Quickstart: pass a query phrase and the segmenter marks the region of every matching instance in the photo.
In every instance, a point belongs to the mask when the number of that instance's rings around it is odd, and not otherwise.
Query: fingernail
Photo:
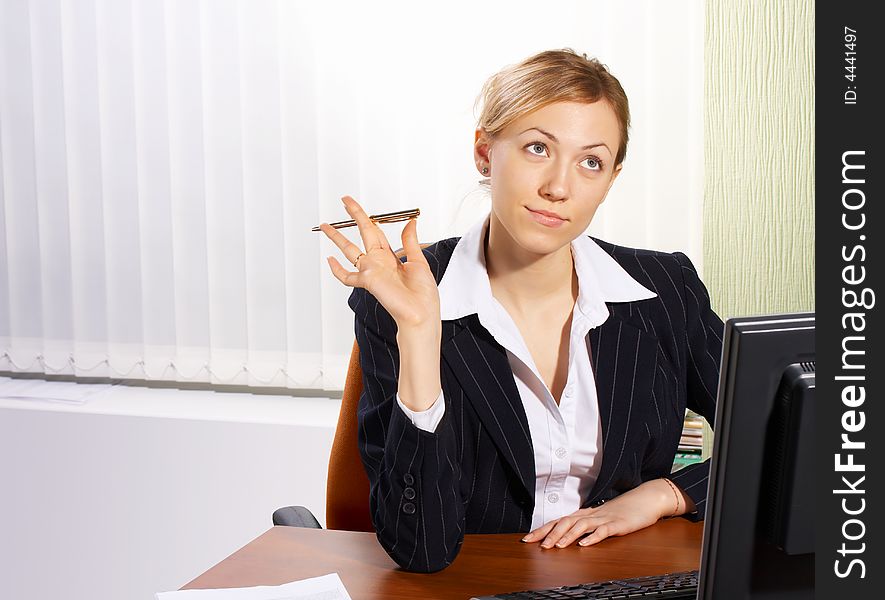
[[[559,542],[555,545],[559,548],[561,548],[565,547],[565,544],[563,542]]]
[[[521,539],[521,542],[528,542],[530,536],[527,535]]]

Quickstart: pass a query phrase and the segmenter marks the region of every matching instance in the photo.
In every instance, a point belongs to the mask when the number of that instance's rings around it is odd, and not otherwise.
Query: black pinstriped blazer
[[[360,452],[370,481],[372,517],[380,543],[398,564],[411,571],[432,572],[446,567],[457,555],[465,533],[528,532],[533,514],[535,481],[534,456],[527,421],[506,354],[474,314],[442,324],[441,381],[447,407],[434,434],[416,428],[396,403],[399,362],[395,321],[371,294],[357,287],[348,301],[355,314],[355,334],[359,346],[364,388],[358,410]],[[723,324],[711,309],[707,292],[687,256],[621,247],[596,240],[636,281],[658,294],[654,299],[608,304],[610,318],[589,333],[592,366],[595,375],[603,437],[603,458],[596,484],[582,505],[586,507],[612,498],[648,480],[669,475],[687,407],[703,415],[712,424],[714,418]],[[704,518],[709,463],[685,467],[669,477],[693,499],[699,511],[691,519]],[[459,237],[431,244],[423,251],[439,284]]]

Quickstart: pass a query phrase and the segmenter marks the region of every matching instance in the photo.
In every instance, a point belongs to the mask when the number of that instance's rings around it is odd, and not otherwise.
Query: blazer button
[[[412,488],[409,487],[405,488],[403,493],[404,497],[408,500],[412,500],[415,498],[416,494],[415,490]]]
[[[404,504],[402,509],[405,514],[409,514],[410,515],[415,513],[416,512],[416,508],[414,504],[410,502],[408,502]]]
[[[405,474],[403,479],[406,485],[410,486],[414,484],[414,478],[412,474],[408,473],[406,474]]]

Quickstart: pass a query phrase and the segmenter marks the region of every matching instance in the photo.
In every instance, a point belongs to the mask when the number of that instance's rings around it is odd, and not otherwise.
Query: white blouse
[[[588,236],[579,236],[571,245],[579,289],[571,325],[567,382],[558,405],[540,374],[518,328],[509,313],[492,295],[486,267],[483,242],[490,218],[486,216],[461,238],[455,248],[439,286],[442,320],[452,320],[476,313],[481,323],[506,351],[528,422],[534,453],[536,480],[532,529],[576,511],[590,492],[599,473],[602,456],[602,436],[596,387],[589,354],[589,331],[605,322],[609,315],[605,302],[624,302],[651,298],[656,295],[638,283]],[[427,411],[415,412],[405,407],[397,394],[397,403],[414,424],[425,431],[433,432],[444,415],[445,404],[442,393]]]

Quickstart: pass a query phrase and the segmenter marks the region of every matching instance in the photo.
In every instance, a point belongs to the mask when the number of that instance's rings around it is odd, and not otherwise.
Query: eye
[[[596,171],[601,171],[604,166],[602,162],[599,158],[591,156],[586,158],[582,162],[588,169]]]
[[[546,145],[540,142],[533,142],[524,147],[532,154],[538,156],[542,156],[546,155]]]

